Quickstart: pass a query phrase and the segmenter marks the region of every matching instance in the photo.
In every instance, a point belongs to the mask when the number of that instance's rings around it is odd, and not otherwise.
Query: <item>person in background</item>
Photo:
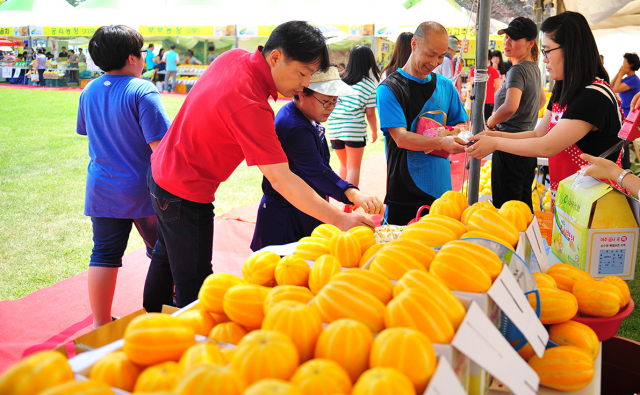
[[[640,59],[636,53],[626,53],[623,58],[623,63],[620,69],[610,84],[619,95],[621,100],[622,106],[621,106],[625,116],[628,116],[632,99],[636,94],[640,92],[640,80],[636,74],[636,72],[640,67]],[[624,149],[624,153],[621,162],[623,168],[630,168],[630,163],[629,146],[627,145]]]
[[[152,84],[139,78],[145,64],[144,38],[135,30],[123,25],[99,27],[89,42],[89,52],[93,61],[105,74],[87,85],[80,95],[76,133],[87,136],[90,160],[88,166],[84,215],[91,217],[94,245],[89,263],[88,282],[89,299],[93,316],[93,327],[97,328],[112,321],[111,310],[117,276],[133,224],[137,228],[146,246],[147,257],[151,257],[152,251],[157,239],[156,218],[145,178],[151,156],[168,129],[170,122],[157,90]]]
[[[495,97],[495,93],[500,89],[501,85],[500,76],[498,72],[492,65],[493,54],[489,49],[488,54],[488,64],[487,71],[488,79],[486,87],[486,95],[484,107],[484,116],[485,122],[492,114],[494,109]],[[469,78],[473,81],[475,74],[475,66],[470,69]],[[473,88],[471,92],[475,92]]]
[[[79,63],[86,63],[86,56],[83,52],[83,50],[82,48],[78,48],[78,55]]]
[[[153,43],[150,43],[148,46],[146,56],[146,65],[147,71],[151,71],[153,70],[155,65],[157,64],[154,59],[155,59],[154,49],[155,47]]]
[[[79,83],[79,69],[78,71],[79,63],[79,59],[74,50],[70,50],[69,52],[69,56],[68,60],[70,68],[74,68],[76,70],[69,70],[70,79],[70,83],[72,81]]]
[[[158,65],[154,65],[152,69],[142,73],[142,78],[146,80],[154,82],[155,85],[156,74],[159,68]]]
[[[429,154],[434,150],[439,150],[454,154],[463,152],[465,141],[456,136],[438,137],[429,137],[416,133],[421,115],[446,126],[462,126],[467,122],[468,117],[460,100],[456,88],[450,80],[432,72],[440,63],[451,61],[444,56],[448,51],[449,40],[445,27],[435,22],[424,22],[418,26],[411,41],[412,53],[405,65],[387,77],[377,88],[377,101],[380,117],[380,126],[386,138],[387,170],[386,219],[388,224],[405,225],[416,217],[416,213],[421,206],[430,204],[444,192],[452,189],[450,161],[448,157]],[[447,114],[446,124],[441,113]],[[438,112],[433,115],[426,112]]]
[[[66,47],[62,47],[61,50],[61,51],[58,55],[58,60],[65,61],[67,61],[67,59],[69,55],[67,51]]]
[[[175,87],[177,80],[177,73],[179,62],[179,56],[175,49],[176,48],[175,44],[171,44],[169,52],[165,52],[162,58],[162,62],[165,63],[166,69],[165,79],[164,84],[164,92],[170,92],[175,89]],[[171,83],[168,82],[171,80]]]
[[[185,54],[185,64],[195,64],[202,65],[202,62],[194,56],[194,54],[191,50],[187,50]]]
[[[538,33],[536,24],[529,18],[519,17],[510,22],[509,27],[498,32],[505,35],[504,42],[505,55],[511,59],[513,66],[507,75],[506,83],[496,92],[495,99],[496,112],[486,120],[487,128],[506,134],[518,133],[535,129],[538,117],[538,113],[544,104],[543,100],[541,76],[538,64],[539,50],[536,44],[536,38]],[[493,203],[495,207],[500,208],[504,202],[512,200],[520,200],[532,208],[531,188],[537,164],[537,158],[515,155],[505,152],[495,151],[492,160],[492,185]]]
[[[372,144],[377,140],[376,97],[376,89],[379,82],[379,71],[372,50],[366,46],[360,45],[351,49],[346,69],[341,77],[344,82],[356,91],[356,95],[343,97],[328,119],[328,131],[327,136],[340,161],[340,165],[338,173],[342,179],[356,186],[359,186],[361,164],[367,137],[367,122],[372,132]],[[347,206],[347,212],[351,208]]]
[[[549,175],[551,186],[551,197],[553,206],[559,182],[580,170],[580,166],[588,164],[580,155],[584,153],[594,156],[599,156],[619,142],[618,134],[622,126],[624,115],[613,90],[607,82],[609,78],[601,62],[596,42],[588,22],[584,16],[575,12],[564,12],[544,21],[540,29],[544,34],[541,41],[543,59],[550,78],[555,81],[553,92],[544,117],[533,131],[517,133],[503,133],[499,131],[485,131],[472,138],[476,142],[465,150],[475,158],[480,159],[494,151],[501,151],[520,156],[549,158]],[[621,152],[615,152],[606,158],[615,161],[621,157]],[[529,197],[531,194],[531,181],[528,185]],[[508,80],[513,71],[508,73]]]
[[[381,82],[389,75],[394,72],[399,68],[403,67],[411,54],[411,40],[413,37],[413,33],[409,32],[402,32],[398,37],[396,41],[395,47],[388,64],[383,70],[381,74]]]
[[[325,73],[317,72],[311,76],[309,88],[304,88],[302,93],[294,96],[294,100],[285,105],[277,114],[275,120],[276,133],[288,160],[290,170],[301,178],[323,199],[333,198],[348,205],[355,204],[362,206],[373,215],[382,211],[382,202],[376,197],[363,194],[352,184],[341,179],[330,167],[330,153],[321,122],[326,122],[333,109],[338,107],[340,98],[357,95],[357,91],[341,80],[337,67],[333,66]],[[310,236],[313,230],[323,222],[297,209],[275,190],[267,178],[263,177],[262,187],[264,194],[260,203],[251,249],[255,251],[270,245],[282,245],[298,241],[303,237]]]
[[[216,54],[215,51],[216,50],[215,45],[211,44],[210,44],[208,48],[209,54],[208,52],[207,59],[207,65],[210,65],[219,55]]]
[[[153,81],[159,91],[163,91],[164,87],[164,83],[166,75],[165,76],[166,67],[166,63],[162,61],[163,56],[165,51],[164,48],[160,48],[158,55],[154,59],[154,61],[158,67],[158,70],[155,75],[155,79]]]
[[[459,44],[459,40],[454,36],[448,36],[448,46],[444,61],[434,70],[435,73],[443,76],[448,79],[452,80],[454,76],[454,58],[460,50],[458,49]]]
[[[47,59],[48,60],[53,60],[54,58],[53,54],[49,51],[48,52],[47,51],[45,55]]]
[[[25,60],[24,55],[21,53],[19,53],[16,60],[19,62],[24,62]]]
[[[39,80],[38,85],[42,87],[46,86],[45,85],[44,73],[46,69],[46,56],[44,55],[44,51],[42,48],[38,48],[37,52],[36,61],[36,68],[38,72]]]
[[[503,59],[502,52],[497,50],[492,52],[491,63],[494,68],[499,72],[501,80],[502,83],[506,80],[506,68]]]

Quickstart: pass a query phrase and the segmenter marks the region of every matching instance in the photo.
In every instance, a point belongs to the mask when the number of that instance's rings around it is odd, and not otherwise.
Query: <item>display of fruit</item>
[[[463,210],[460,206],[455,200],[444,198],[440,198],[434,200],[429,211],[430,213],[435,214],[446,216],[452,218],[459,221]]]
[[[323,237],[304,237],[298,242],[295,255],[299,258],[314,261],[319,257],[326,254],[329,254],[329,240]]]
[[[263,311],[265,316],[273,306],[280,301],[289,300],[297,301],[305,304],[313,299],[314,295],[308,288],[300,286],[286,285],[279,285],[271,289],[270,289],[264,302]]]
[[[358,265],[362,256],[362,250],[359,239],[359,235],[353,233],[341,232],[332,237],[330,241],[330,254],[336,258],[342,267],[349,268],[359,267]]]
[[[547,270],[546,274],[550,276],[555,280],[558,289],[569,292],[572,292],[575,283],[580,280],[594,280],[591,275],[568,264],[555,264]]]
[[[420,218],[419,222],[435,223],[447,227],[455,233],[458,238],[468,231],[465,225],[461,222],[450,217],[437,214],[431,213]]]
[[[262,286],[250,284],[238,285],[230,288],[224,295],[223,304],[224,313],[233,321],[248,329],[260,328],[264,317],[264,303],[271,289]]]
[[[217,325],[212,329],[208,337],[219,342],[223,342],[236,345],[247,333],[246,329],[240,325],[234,322],[226,322]]]
[[[299,357],[296,347],[290,338],[286,335],[278,331],[260,330],[255,330],[247,335],[239,342],[237,350],[232,359],[231,367],[247,384],[251,384],[259,380],[267,378],[274,378],[288,381],[299,365]]]
[[[300,365],[291,378],[290,382],[298,388],[306,395],[316,395],[346,393],[350,393],[352,388],[352,382],[348,374],[345,369],[333,360],[325,359],[313,359]]]
[[[492,279],[487,269],[473,257],[460,255],[449,251],[440,251],[433,260],[429,272],[437,277],[441,280],[452,290],[476,293],[483,293],[489,290],[492,284]]]
[[[327,240],[331,240],[331,238],[336,234],[341,232],[336,226],[329,224],[321,224],[315,228],[311,234],[311,237],[318,237],[323,238]]]
[[[467,226],[470,231],[479,231],[488,233],[505,241],[515,248],[519,238],[519,232],[515,226],[505,218],[495,211],[490,209],[483,208],[474,212],[468,219]]]
[[[458,238],[455,232],[450,229],[449,228],[436,223],[426,222],[417,222],[406,227],[403,231],[399,239],[412,239],[423,243],[432,248],[438,248],[448,242]]]
[[[313,294],[317,294],[324,285],[329,282],[332,276],[341,271],[342,269],[341,265],[335,257],[331,255],[326,254],[319,257],[315,262],[310,272],[308,284],[310,289]]]
[[[446,191],[446,192],[442,194],[440,198],[451,200],[455,201],[458,205],[460,208],[461,212],[465,210],[468,206],[468,200],[465,194],[455,191]]]
[[[200,309],[217,314],[224,314],[223,303],[223,297],[227,290],[236,285],[247,284],[245,280],[233,275],[224,273],[215,273],[208,276],[203,283],[198,296]]]
[[[559,324],[552,325],[549,329],[549,339],[560,346],[573,346],[581,348],[587,351],[593,360],[596,359],[600,351],[600,343],[596,334],[589,326],[575,321],[570,320]]]
[[[459,254],[473,259],[482,265],[488,273],[492,282],[495,280],[502,270],[503,266],[502,260],[492,251],[487,248],[477,244],[462,240],[455,240],[444,245],[440,250],[442,252],[449,252],[455,254]]]
[[[60,352],[54,351],[40,351],[26,357],[5,371],[0,378],[0,393],[8,395],[36,395],[40,393],[44,390],[74,380],[74,374],[67,362],[65,357]]]
[[[123,351],[117,351],[104,357],[94,364],[89,375],[89,379],[95,381],[103,383],[115,388],[130,392],[133,391],[137,378],[141,372],[141,368],[130,360]]]
[[[179,315],[178,318],[183,321],[189,326],[193,328],[194,332],[199,335],[208,336],[211,331],[216,324],[215,319],[210,314],[203,310],[197,309],[192,309],[194,310],[187,311]]]
[[[357,288],[369,293],[378,299],[384,304],[386,304],[393,298],[393,284],[389,279],[382,275],[373,271],[354,268],[342,271],[333,276],[330,281],[341,281],[346,282]]]
[[[300,362],[304,362],[313,358],[315,348],[317,340],[322,330],[322,320],[317,310],[312,306],[295,301],[283,301],[276,304],[269,312],[266,316],[262,324],[262,329],[276,331],[283,333],[289,337],[296,347],[298,352]]]
[[[542,358],[534,356],[530,359],[528,363],[539,376],[541,385],[554,389],[562,391],[576,391],[585,387],[590,383],[594,375],[594,362],[590,354],[584,349],[572,346],[560,346],[547,349]]]
[[[401,246],[389,245],[385,245],[373,258],[369,266],[369,270],[382,275],[393,281],[398,281],[408,270],[418,270],[426,272],[427,270],[424,265],[417,260],[411,252]]]
[[[361,248],[361,255],[371,247],[376,244],[376,241],[374,233],[372,229],[368,227],[364,226],[359,226],[351,229],[346,232],[355,236],[356,236],[360,244]]]
[[[578,303],[578,310],[581,314],[596,317],[610,317],[616,315],[620,310],[624,302],[624,298],[619,288],[608,282],[592,280],[578,280],[574,285],[572,292],[576,298]]]
[[[278,285],[290,285],[307,286],[311,268],[307,262],[297,254],[292,254],[282,258],[275,267],[275,279]],[[313,258],[314,259],[325,254],[320,254]]]
[[[263,251],[251,255],[244,263],[242,269],[243,277],[247,282],[260,285],[266,285],[275,279],[275,269],[277,264],[281,259],[279,255],[269,251]]]
[[[408,255],[414,258],[428,270],[432,261],[436,254],[435,250],[425,244],[410,238],[405,238],[403,239],[399,239],[388,242],[385,246],[392,246],[396,249],[404,252]]]
[[[179,370],[181,375],[184,375],[190,371],[196,366],[203,364],[223,365],[226,363],[225,358],[214,343],[197,343],[185,351],[181,357],[179,363]]]

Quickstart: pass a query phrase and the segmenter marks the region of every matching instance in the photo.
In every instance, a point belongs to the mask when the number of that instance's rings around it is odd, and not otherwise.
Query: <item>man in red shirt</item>
[[[213,203],[218,186],[227,179],[244,159],[249,166],[256,165],[277,191],[301,211],[326,223],[331,223],[344,230],[361,225],[373,227],[373,222],[364,216],[342,213],[333,207],[302,180],[291,172],[275,131],[273,111],[268,102],[269,95],[276,100],[279,92],[287,98],[300,94],[309,84],[310,76],[318,70],[326,70],[329,66],[329,57],[324,38],[320,31],[305,22],[293,21],[278,26],[272,33],[264,48],[260,47],[253,53],[238,49],[228,51],[217,58],[193,87],[162,142],[152,156],[148,180],[154,207],[158,220],[158,241],[154,249],[144,291],[144,307],[149,312],[160,311],[163,304],[171,305],[174,284],[177,306],[182,307],[197,299],[199,290],[205,278],[212,273]]]

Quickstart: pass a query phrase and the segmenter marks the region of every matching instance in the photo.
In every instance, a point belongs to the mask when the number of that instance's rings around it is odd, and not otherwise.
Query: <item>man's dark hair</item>
[[[635,53],[625,53],[623,57],[625,58],[630,66],[632,71],[638,71],[640,68],[640,60],[639,56]]]
[[[209,52],[215,51],[215,47],[214,45],[210,45],[208,48]]]
[[[594,36],[585,17],[579,13],[567,11],[549,18],[542,23],[540,30],[550,39],[562,48],[557,50],[564,53],[564,80],[555,82],[552,102],[557,102],[561,108],[567,105],[574,95],[592,83],[597,77],[609,82],[609,76],[602,63]]]
[[[170,47],[171,50],[174,50],[176,48],[175,44],[171,44]]]
[[[38,48],[37,51],[38,54],[44,54],[44,49],[40,48]]]
[[[153,69],[159,69],[159,67],[157,64],[153,66]]]
[[[349,85],[352,86],[358,83],[364,79],[373,77],[378,83],[379,81],[380,71],[376,63],[374,55],[370,48],[363,45],[359,45],[351,49],[346,68],[341,77],[344,82]]]
[[[154,48],[154,44],[152,43],[151,42],[148,46],[149,50],[150,49]]]
[[[124,25],[112,25],[108,26],[103,26],[96,30],[89,43],[89,53],[95,64],[101,69],[106,72],[123,68],[130,54],[137,57],[141,57],[141,49],[144,44],[144,40],[141,34],[136,30]]]
[[[82,51],[83,49],[82,48],[78,48],[78,51]]]
[[[62,48],[61,46],[61,49],[65,49],[67,48],[63,46]]]
[[[75,54],[75,51],[73,50],[69,50],[69,53],[74,54]]]
[[[279,25],[274,29],[269,38],[262,51],[263,56],[266,56],[276,49],[282,52],[286,58],[306,64],[314,64],[319,63],[319,71],[325,72],[330,66],[329,55],[324,36],[320,30],[303,21],[291,21]]]

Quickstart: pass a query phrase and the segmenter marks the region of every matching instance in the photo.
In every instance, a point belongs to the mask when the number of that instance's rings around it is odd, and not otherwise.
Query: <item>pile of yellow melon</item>
[[[535,212],[540,212],[542,211],[547,212],[551,212],[551,187],[545,189],[545,185],[538,183],[537,179],[533,181],[532,188],[532,199],[533,207]]]
[[[481,196],[485,195],[490,197],[492,194],[491,174],[492,172],[492,161],[488,160],[481,168],[480,172],[479,189],[479,195]],[[468,180],[463,183],[461,190],[461,194],[467,195],[468,187]]]
[[[534,273],[540,297],[541,313],[540,319],[543,324],[550,325],[549,329],[550,340],[560,346],[547,349],[542,358],[536,356],[528,343],[518,353],[526,360],[539,375],[542,385],[564,391],[573,391],[586,387],[591,381],[594,374],[594,361],[599,353],[599,340],[592,328],[571,319],[577,314],[595,317],[610,317],[618,313],[630,301],[630,292],[626,283],[618,277],[610,276],[597,281],[589,274],[568,264],[557,264],[548,269],[546,274]],[[532,307],[536,309],[536,298],[534,294],[529,294],[529,301]]]

